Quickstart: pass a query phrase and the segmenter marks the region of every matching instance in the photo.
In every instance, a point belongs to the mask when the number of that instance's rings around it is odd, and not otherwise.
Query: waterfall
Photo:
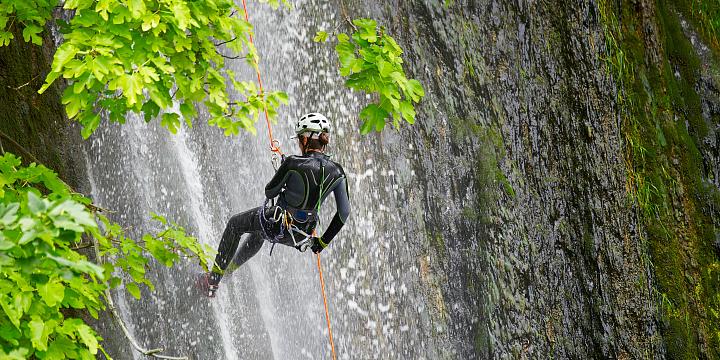
[[[293,121],[305,112],[320,111],[333,120],[333,158],[343,164],[348,175],[354,212],[350,221],[323,256],[336,347],[340,358],[378,358],[397,351],[430,344],[422,339],[412,317],[397,312],[397,304],[406,302],[409,289],[419,271],[414,265],[406,269],[392,265],[416,258],[402,253],[407,243],[407,236],[392,237],[398,230],[378,228],[384,226],[408,227],[398,215],[397,204],[380,200],[391,198],[383,194],[399,192],[398,185],[388,186],[378,178],[395,178],[388,164],[378,164],[371,154],[353,153],[352,148],[362,149],[355,121],[361,99],[344,88],[336,70],[331,47],[312,43],[305,11],[276,12],[251,2],[251,21],[255,26],[265,88],[286,90],[292,99],[289,105],[282,108],[274,130],[286,153],[298,153],[290,138]],[[270,258],[267,243],[258,255],[222,282],[217,298],[211,300],[194,295],[192,285],[200,267],[186,262],[169,271],[153,263],[150,276],[158,287],[154,293],[143,290],[143,298],[137,302],[120,288],[114,292],[125,322],[129,324],[134,336],[146,347],[162,347],[168,355],[188,355],[194,359],[314,359],[331,358],[318,275],[312,255],[278,245]],[[192,129],[182,129],[174,136],[154,122],[147,124],[138,116],[129,116],[125,125],[104,124],[84,146],[94,201],[116,212],[110,215],[135,236],[158,226],[149,220],[149,212],[164,214],[187,228],[199,241],[217,247],[226,221],[234,214],[262,204],[264,186],[273,174],[263,120],[257,124],[258,134],[225,138],[220,130],[206,125],[207,114],[201,112]],[[120,339],[107,338],[106,345],[116,359],[137,358]],[[251,80],[253,74],[243,60],[229,60],[227,66]],[[331,197],[323,208],[323,224],[328,224],[335,208]],[[423,306],[417,304],[405,310],[417,317]],[[321,24],[327,28],[334,15]],[[315,10],[328,10],[327,4]],[[295,8],[305,7],[301,1]]]

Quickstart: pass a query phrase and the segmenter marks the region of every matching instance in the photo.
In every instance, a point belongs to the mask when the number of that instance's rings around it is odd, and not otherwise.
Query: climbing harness
[[[282,158],[284,155],[279,147],[279,142],[273,138],[272,131],[267,106],[264,102],[265,98],[259,65],[256,60],[255,66],[259,88],[259,92],[262,97],[264,105],[264,110],[270,144],[270,150],[273,154],[271,160],[274,167],[278,158]],[[327,324],[333,360],[337,359],[332,335],[330,318],[320,260],[320,253],[316,254],[317,260],[317,265],[319,274]],[[296,248],[300,245],[298,249],[304,252],[311,245],[310,243],[313,236],[308,234],[303,231],[298,232],[306,237],[298,243],[295,240],[293,233],[297,227],[293,228],[294,224],[290,222],[290,233]],[[324,181],[324,166],[320,190],[320,194],[316,208],[316,213],[321,204]],[[250,23],[246,2],[246,0],[242,0],[245,21]],[[264,213],[266,207],[264,204],[259,211],[260,215],[261,225],[263,220],[267,220]],[[286,218],[282,218],[280,236],[283,234],[282,228],[287,220],[287,212],[283,209]],[[254,47],[253,36],[249,34],[249,42]],[[263,225],[263,231],[267,238],[267,234],[266,229]],[[273,243],[273,248],[277,241]],[[315,235],[314,229],[312,234]]]
[[[275,245],[283,240],[286,229],[293,242],[293,246],[300,251],[304,252],[312,245],[311,242],[313,235],[300,228],[295,224],[306,224],[316,222],[317,217],[316,213],[295,209],[288,207],[284,208],[274,204],[269,205],[272,201],[266,198],[265,202],[258,211],[258,215],[264,237],[268,241],[272,244],[270,254],[271,256]],[[274,224],[279,224],[279,228],[277,234],[271,235],[273,231],[269,230]],[[272,209],[272,215],[269,219],[266,215],[267,209]],[[296,239],[295,234],[302,235],[301,241]],[[303,212],[304,219],[298,217]]]

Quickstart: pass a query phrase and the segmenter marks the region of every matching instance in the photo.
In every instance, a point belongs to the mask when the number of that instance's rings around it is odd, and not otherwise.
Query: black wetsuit
[[[295,225],[301,230],[310,234],[317,224],[317,216],[316,212],[329,194],[334,193],[337,210],[331,222],[320,238],[325,245],[329,244],[343,226],[349,216],[350,208],[347,181],[344,171],[340,165],[330,160],[326,154],[312,152],[305,155],[286,157],[274,176],[266,186],[265,194],[268,199],[278,198],[276,203],[281,209],[286,210],[293,216]],[[259,251],[265,240],[276,242],[290,246],[294,246],[293,238],[286,228],[279,222],[272,222],[273,215],[277,211],[275,206],[262,206],[234,215],[228,222],[224,231],[215,261],[220,269],[226,272],[231,272],[244,263]],[[217,286],[222,276],[222,271],[214,270],[210,277],[210,283]],[[303,235],[295,233],[295,241],[303,240]],[[250,234],[240,246],[242,234]],[[228,268],[232,260],[232,267]]]

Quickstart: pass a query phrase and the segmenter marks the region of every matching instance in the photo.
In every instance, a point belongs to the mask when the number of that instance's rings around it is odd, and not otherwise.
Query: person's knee
[[[227,225],[227,227],[235,228],[239,226],[242,222],[242,213],[234,215],[228,220]]]
[[[259,233],[255,232],[249,235],[246,241],[246,246],[249,248],[255,249],[263,246],[264,240],[263,236]]]

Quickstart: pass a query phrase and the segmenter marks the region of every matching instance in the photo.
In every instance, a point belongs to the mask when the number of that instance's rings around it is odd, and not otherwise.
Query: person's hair
[[[317,138],[313,138],[310,136],[301,136],[307,139],[303,141],[305,150],[322,150],[329,142],[329,137],[328,133],[322,132]]]

